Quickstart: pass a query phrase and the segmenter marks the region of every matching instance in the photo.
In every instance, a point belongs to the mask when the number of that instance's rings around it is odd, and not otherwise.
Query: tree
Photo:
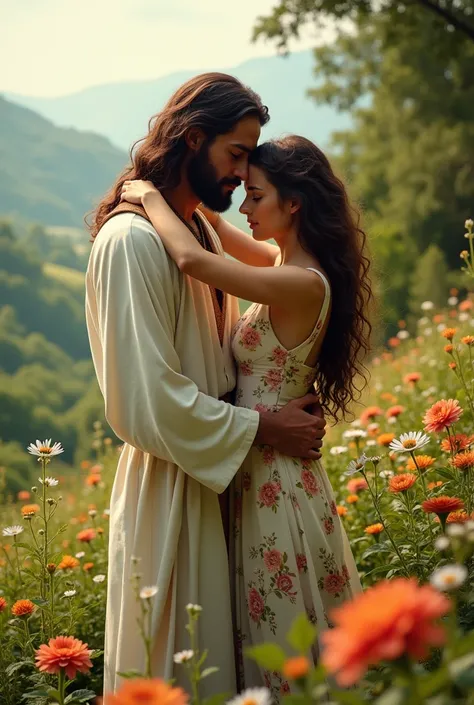
[[[449,294],[448,270],[443,252],[435,245],[430,245],[420,258],[418,258],[412,277],[409,302],[411,311],[418,316],[420,315],[421,305],[424,301],[432,301],[438,309],[446,306],[446,302]]]

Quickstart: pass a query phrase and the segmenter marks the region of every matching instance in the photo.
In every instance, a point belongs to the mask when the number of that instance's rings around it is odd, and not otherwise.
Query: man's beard
[[[225,185],[241,185],[241,180],[236,177],[232,178],[224,178],[218,181],[216,170],[209,160],[209,152],[208,145],[204,144],[200,151],[192,159],[189,163],[187,172],[189,183],[195,195],[206,206],[212,210],[219,212],[224,212],[229,208],[232,202],[232,191],[224,191]]]

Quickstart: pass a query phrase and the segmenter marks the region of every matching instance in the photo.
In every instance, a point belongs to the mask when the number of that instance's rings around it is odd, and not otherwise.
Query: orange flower
[[[119,690],[114,694],[109,694],[105,696],[104,705],[137,705],[141,704],[152,705],[187,705],[189,698],[188,694],[181,688],[171,686],[161,679],[149,679],[133,678],[135,679],[125,681]]]
[[[337,505],[337,512],[340,517],[343,517],[347,515],[348,511],[349,510],[345,507],[341,505]]]
[[[29,491],[25,490],[20,490],[22,491],[19,491],[17,496],[19,501],[28,501],[30,498],[31,494]]]
[[[7,603],[6,599],[4,597],[0,597],[0,613],[1,613],[6,609]]]
[[[463,523],[467,522],[470,518],[468,514],[464,511],[457,511],[455,512],[451,512],[448,516],[446,522],[449,523]]]
[[[381,433],[377,439],[377,442],[381,445],[387,447],[389,446],[391,442],[395,439],[395,434],[391,433]]]
[[[85,482],[87,486],[94,486],[98,485],[101,481],[101,476],[98,474],[91,474],[86,477]]]
[[[474,443],[474,436],[468,436],[465,434],[460,433],[451,436],[441,441],[441,449],[446,452],[458,452],[466,449]]]
[[[454,328],[445,328],[441,333],[442,336],[450,341],[453,339],[458,329]]]
[[[85,564],[84,562],[83,569],[84,571],[88,571],[92,569],[94,567],[94,563],[92,562],[86,562]]]
[[[282,670],[284,676],[293,680],[300,679],[307,675],[310,669],[310,663],[308,659],[304,656],[296,656],[298,657],[289,658],[284,662]]]
[[[27,504],[22,507],[21,510],[23,517],[29,516],[33,516],[38,512],[40,511],[40,506],[37,504]]]
[[[84,673],[88,673],[92,665],[90,658],[91,652],[83,642],[71,636],[59,636],[49,640],[48,644],[42,644],[36,652],[36,667],[42,672],[50,674],[58,674],[63,668],[68,679],[74,679],[77,672]]]
[[[452,465],[459,470],[466,471],[474,466],[474,451],[470,450],[456,454],[452,460]]]
[[[383,392],[380,394],[380,398],[385,401],[387,401],[390,403],[395,404],[397,400],[397,396],[396,398],[392,393],[388,392]]]
[[[57,566],[56,564],[51,562],[47,564],[47,570],[50,575],[54,574],[57,568]]]
[[[458,421],[463,412],[457,400],[451,399],[446,400],[442,399],[434,404],[426,411],[423,419],[424,427],[427,432],[441,432]]]
[[[368,488],[368,482],[363,478],[353,478],[348,481],[347,486],[348,491],[352,494],[354,494],[358,492]]]
[[[444,347],[444,351],[449,354],[452,353],[453,349],[453,345],[451,344],[449,344]]]
[[[393,493],[404,492],[411,488],[415,483],[417,479],[416,475],[410,473],[406,473],[391,477],[389,481],[389,490]]]
[[[96,533],[94,529],[85,529],[79,532],[76,536],[77,540],[88,543],[95,539],[96,537]]]
[[[82,461],[81,461],[80,465],[81,469],[86,470],[90,467],[90,461],[86,460]]]
[[[417,660],[425,659],[431,647],[443,645],[446,637],[445,629],[436,622],[450,611],[451,603],[448,598],[430,585],[419,586],[415,579],[396,578],[382,581],[331,612],[330,617],[335,626],[321,635],[323,645],[322,662],[330,674],[334,675],[339,685],[344,687],[353,685],[363,676],[370,665],[376,665],[384,661],[395,660],[405,655]]]
[[[472,301],[468,299],[466,299],[460,303],[458,307],[459,311],[463,312],[471,310],[473,306],[474,305]]]
[[[347,503],[352,504],[357,502],[359,498],[357,494],[349,494],[346,499]]]
[[[364,530],[366,534],[371,535],[376,535],[381,533],[384,529],[383,524],[379,523],[378,523],[371,525],[367,526]]]
[[[388,341],[388,345],[393,348],[394,348],[398,347],[401,343],[400,339],[396,337],[391,337]]]
[[[421,378],[421,374],[417,372],[412,372],[414,373],[409,373],[405,375],[404,380],[405,383],[416,384]]]
[[[474,345],[474,336],[470,335],[469,335],[461,338],[461,342],[469,346],[470,346]]]
[[[61,561],[57,567],[62,570],[71,569],[78,567],[80,564],[78,559],[72,556],[68,555],[63,555],[63,557]]]
[[[417,464],[420,471],[426,470],[432,466],[436,459],[428,455],[415,455],[416,464],[413,458],[409,458],[407,462],[407,470],[412,471],[417,471]]]
[[[444,495],[427,500],[422,503],[422,509],[427,513],[434,513],[440,516],[446,517],[450,512],[457,511],[464,508],[464,503],[461,499]]]
[[[383,415],[383,411],[377,406],[369,406],[364,410],[360,416],[361,423],[367,423],[372,420],[379,416]]]
[[[433,316],[433,323],[438,324],[444,321],[444,314],[435,314],[437,315]]]
[[[12,614],[17,617],[22,616],[26,616],[30,615],[34,612],[35,608],[34,603],[27,599],[23,599],[16,601],[13,605],[11,609]]]
[[[90,469],[90,474],[99,474],[99,476],[103,469],[103,465],[101,464],[94,464]]]
[[[402,413],[405,409],[402,405],[395,405],[391,407],[386,411],[386,416],[387,418],[396,417]]]
[[[427,487],[431,490],[441,486],[444,484],[442,481],[435,481],[437,482],[432,482],[428,483]]]
[[[457,364],[454,362],[450,362],[448,365],[450,369],[454,370],[457,369]]]

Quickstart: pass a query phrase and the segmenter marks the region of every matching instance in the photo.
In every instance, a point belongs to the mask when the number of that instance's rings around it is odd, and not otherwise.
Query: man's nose
[[[234,175],[242,181],[246,181],[248,178],[248,164],[246,163],[242,163],[244,164],[239,164],[235,169],[234,171]]]

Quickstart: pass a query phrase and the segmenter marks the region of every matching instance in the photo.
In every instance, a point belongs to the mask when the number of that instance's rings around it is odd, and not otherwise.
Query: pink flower
[[[292,578],[287,574],[282,573],[278,575],[275,582],[277,589],[285,593],[289,593],[293,586]]]
[[[306,493],[312,496],[314,496],[318,494],[320,490],[318,483],[314,474],[312,471],[306,469],[302,471],[301,476],[303,487]]]
[[[327,575],[324,581],[324,587],[327,592],[333,595],[337,595],[341,592],[345,585],[346,581],[343,576],[338,573],[331,573]]]
[[[239,372],[244,376],[251,376],[253,372],[253,366],[252,361],[248,360],[248,361],[241,362],[239,366]]]
[[[275,452],[272,446],[265,446],[263,450],[263,460],[264,464],[268,466],[272,464],[274,462],[275,458]]]
[[[250,490],[251,484],[251,476],[249,472],[244,472],[243,477],[243,489],[246,491]]]
[[[272,355],[270,359],[274,361],[278,367],[283,367],[287,359],[288,353],[286,350],[279,346],[272,349]]]
[[[264,377],[264,381],[269,388],[269,391],[278,391],[283,379],[283,370],[276,368],[267,371]]]
[[[305,555],[306,554],[297,554],[296,557],[297,568],[299,572],[303,572],[307,567],[307,559]]]
[[[248,596],[248,604],[249,614],[252,620],[258,623],[264,611],[265,605],[263,599],[259,593],[256,588],[252,587],[249,591]]]
[[[280,569],[282,562],[282,553],[275,549],[264,552],[264,562],[267,569],[270,573],[275,573]]]
[[[241,342],[243,346],[247,349],[254,351],[261,343],[261,337],[259,332],[249,324],[243,330],[241,334]]]
[[[263,505],[267,507],[271,507],[275,505],[280,490],[280,486],[277,483],[267,482],[260,487],[258,491],[258,496],[259,500]]]

